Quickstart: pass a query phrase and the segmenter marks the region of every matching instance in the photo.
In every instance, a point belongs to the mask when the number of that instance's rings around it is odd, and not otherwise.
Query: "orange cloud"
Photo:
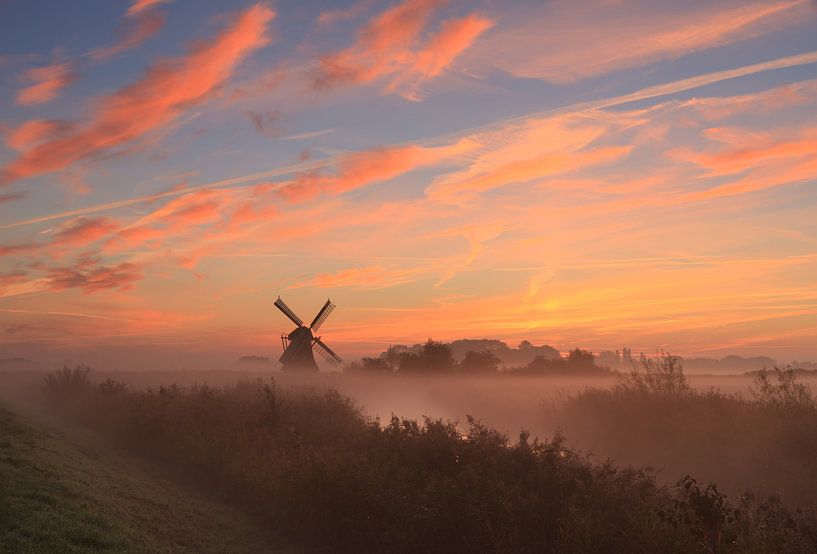
[[[395,64],[404,63],[410,47],[422,31],[428,16],[442,4],[444,0],[405,0],[376,17],[359,31],[357,41],[351,47],[336,53],[323,56],[319,61],[318,73],[314,81],[315,87],[323,89],[346,84],[367,83],[397,70]]]
[[[410,66],[386,88],[390,91],[394,91],[409,81],[413,81],[412,90],[403,95],[411,99],[416,99],[416,88],[422,82],[438,76],[465,50],[470,47],[479,36],[494,25],[491,20],[473,14],[464,18],[444,23],[439,33],[435,35],[421,51],[414,55],[414,59]]]
[[[18,92],[16,99],[17,105],[29,105],[45,103],[54,99],[64,87],[68,86],[76,78],[71,63],[65,62],[42,67],[29,69],[23,76],[23,80],[33,83]]]
[[[211,42],[194,50],[188,56],[155,64],[139,81],[97,101],[99,107],[90,121],[63,135],[35,146],[5,167],[0,183],[59,170],[90,156],[126,144],[174,121],[190,107],[209,98],[217,88],[229,78],[239,62],[252,52],[268,43],[266,31],[267,25],[274,15],[269,9],[259,4],[239,14],[230,26]]]
[[[280,189],[278,193],[291,201],[299,201],[311,198],[319,193],[338,194],[379,182],[387,181],[421,167],[437,164],[463,154],[472,149],[476,145],[468,140],[462,140],[450,145],[435,147],[425,147],[414,145],[384,148],[358,152],[343,156],[337,163],[337,171],[336,175],[307,174]]]
[[[152,9],[159,5],[170,2],[172,0],[134,0],[127,11],[127,16],[133,17],[142,14],[142,13]]]
[[[6,144],[11,148],[20,151],[25,150],[44,141],[60,132],[66,128],[66,124],[62,122],[50,120],[35,119],[26,122],[21,125],[7,134],[6,139]]]
[[[348,84],[366,84],[390,75],[397,75],[386,88],[386,92],[395,92],[409,84],[416,88],[421,82],[436,77],[451,64],[453,60],[473,43],[479,35],[492,26],[492,21],[473,14],[467,17],[445,23],[439,32],[426,41],[425,46],[418,46],[428,19],[444,2],[443,0],[406,0],[375,17],[360,30],[356,42],[351,46],[338,52],[326,55],[320,58],[313,85],[320,90]],[[416,89],[403,93],[407,98],[418,99]]]
[[[65,245],[78,246],[90,244],[110,234],[119,227],[114,221],[109,218],[103,217],[94,218],[86,217],[82,217],[75,220],[70,221],[54,234],[51,244],[56,245]]]
[[[318,273],[314,278],[300,282],[291,288],[313,287],[324,288],[346,287],[364,289],[374,289],[387,288],[412,281],[424,273],[424,269],[387,269],[381,266],[372,266],[360,268],[351,268],[332,273]]]

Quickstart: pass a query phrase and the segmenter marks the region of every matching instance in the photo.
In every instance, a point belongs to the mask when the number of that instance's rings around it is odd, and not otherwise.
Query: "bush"
[[[780,413],[796,415],[800,415],[817,411],[817,403],[809,387],[796,381],[796,370],[789,366],[783,369],[775,367],[773,371],[778,384],[771,383],[768,370],[762,370],[756,375],[754,384],[751,389],[752,396],[762,407]]]
[[[614,390],[619,394],[628,395],[649,396],[661,398],[675,398],[692,395],[693,391],[685,376],[679,359],[670,355],[662,352],[657,359],[641,358],[640,363],[641,367],[634,367],[630,372],[620,376]]]
[[[469,418],[464,434],[455,422],[427,418],[421,422],[393,417],[387,424],[364,417],[352,401],[335,392],[293,391],[281,395],[274,384],[256,381],[218,389],[201,384],[188,389],[174,386],[139,392],[108,394],[110,387],[91,387],[80,405],[82,419],[104,430],[122,445],[172,464],[232,501],[265,518],[271,526],[304,542],[342,552],[682,552],[773,551],[784,543],[788,552],[809,552],[817,548],[813,515],[790,512],[778,503],[757,504],[752,498],[736,508],[714,487],[699,488],[693,480],[674,488],[660,487],[649,469],[618,468],[609,463],[595,464],[581,454],[568,450],[561,435],[547,441],[532,440],[523,432],[515,442]],[[756,522],[766,525],[762,534],[756,530]]]
[[[702,392],[690,387],[677,358],[664,354],[655,361],[642,360],[642,368],[621,376],[613,389],[589,389],[568,398],[563,405],[554,408],[563,428],[577,444],[601,457],[608,457],[621,464],[648,463],[662,469],[662,478],[669,482],[687,473],[719,483],[729,494],[741,494],[747,486],[781,495],[787,504],[807,503],[813,507],[817,493],[817,409],[809,388],[797,382],[794,372],[775,370],[776,384],[765,371],[756,378],[752,400],[723,394],[713,390]]]
[[[83,365],[79,365],[74,368],[65,366],[57,372],[46,375],[43,386],[47,395],[53,400],[60,400],[70,397],[74,397],[91,389],[92,383],[89,375],[91,371],[90,367]]]

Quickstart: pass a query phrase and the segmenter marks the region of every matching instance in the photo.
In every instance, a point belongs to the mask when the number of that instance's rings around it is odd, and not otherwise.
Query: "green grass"
[[[96,444],[87,436],[58,433],[44,428],[0,406],[0,552],[204,552],[281,551],[277,544],[246,515],[233,512],[173,482],[158,469],[129,459]]]

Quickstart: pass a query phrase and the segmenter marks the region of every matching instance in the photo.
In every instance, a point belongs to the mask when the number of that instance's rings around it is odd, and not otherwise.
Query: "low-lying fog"
[[[588,388],[610,388],[616,383],[616,377],[527,377],[503,375],[434,377],[420,376],[372,376],[334,372],[323,372],[316,374],[299,374],[265,371],[169,371],[122,372],[94,372],[94,379],[100,381],[109,377],[127,384],[130,389],[165,386],[176,384],[187,387],[204,383],[215,386],[228,385],[241,380],[274,380],[281,391],[303,387],[333,388],[350,397],[368,415],[387,421],[392,415],[407,418],[421,419],[425,417],[451,419],[464,422],[469,415],[489,426],[513,436],[523,429],[536,436],[548,438],[565,423],[554,420],[552,407],[557,406],[569,396]],[[36,394],[44,372],[0,372],[0,394],[13,401],[15,397],[28,398]],[[700,391],[714,389],[726,394],[748,395],[753,378],[744,375],[728,376],[688,375],[689,382]],[[817,384],[817,377],[802,377],[801,382]]]
[[[544,440],[562,432],[568,448],[591,454],[596,461],[612,460],[618,465],[650,465],[659,470],[659,479],[670,484],[688,474],[704,482],[716,482],[731,495],[749,489],[762,494],[775,493],[799,504],[813,504],[817,494],[817,468],[811,452],[817,419],[812,411],[784,410],[771,416],[756,404],[736,402],[733,397],[751,399],[752,376],[688,375],[689,384],[701,392],[716,390],[722,394],[680,399],[647,398],[631,402],[624,396],[587,395],[574,401],[587,388],[610,389],[616,384],[616,376],[590,378],[526,377],[509,375],[432,377],[414,376],[372,376],[344,373],[297,374],[263,371],[156,371],[148,372],[98,372],[92,375],[96,382],[109,377],[125,383],[131,391],[175,384],[186,387],[205,383],[213,386],[230,385],[240,381],[275,380],[278,391],[296,393],[300,390],[333,388],[350,397],[368,415],[386,422],[392,415],[415,419],[427,417],[456,420],[465,428],[468,416],[515,439],[522,429]],[[0,372],[0,395],[12,404],[42,401],[40,390],[44,372]],[[797,380],[817,390],[817,379],[812,372],[798,376]]]

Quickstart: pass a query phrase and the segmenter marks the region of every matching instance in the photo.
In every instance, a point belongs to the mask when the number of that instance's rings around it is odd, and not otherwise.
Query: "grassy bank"
[[[0,406],[0,552],[222,552],[279,551],[266,533],[245,515],[228,510],[182,488],[162,474],[118,456],[85,440],[49,430]]]
[[[515,441],[472,421],[465,435],[452,423],[439,420],[414,421],[395,418],[383,423],[366,418],[351,401],[334,392],[278,392],[273,383],[243,383],[226,387],[170,387],[132,392],[112,380],[93,384],[83,372],[65,372],[50,384],[50,402],[57,410],[104,432],[122,446],[150,455],[196,478],[216,494],[264,518],[268,526],[305,543],[348,552],[781,552],[813,552],[817,546],[817,523],[812,515],[785,508],[775,501],[745,497],[730,503],[715,487],[700,485],[689,477],[674,487],[659,487],[650,471],[594,463],[566,449],[561,438],[540,442],[521,434]]]

